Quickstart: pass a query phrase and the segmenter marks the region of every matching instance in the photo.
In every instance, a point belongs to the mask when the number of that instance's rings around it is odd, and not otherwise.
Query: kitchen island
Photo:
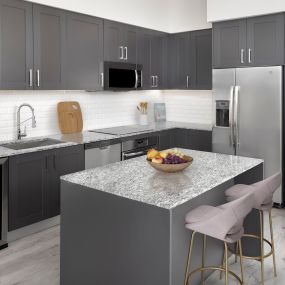
[[[61,285],[89,284],[120,285],[134,284],[139,285],[174,285],[183,284],[183,280],[190,232],[184,228],[184,217],[187,212],[201,204],[218,205],[225,202],[224,191],[233,184],[240,183],[248,184],[261,180],[263,176],[263,160],[189,150],[181,150],[194,158],[193,164],[187,169],[181,173],[171,174],[157,172],[146,163],[145,156],[65,176],[61,180]],[[220,264],[222,259],[222,243],[213,239],[208,239],[206,264]],[[254,218],[256,214],[253,210],[246,220],[246,231],[254,233],[259,231]],[[201,245],[199,240],[195,245],[193,254],[198,257],[193,259],[192,267],[200,266],[201,260]],[[245,244],[244,253],[252,254],[258,246]],[[199,276],[194,276],[192,284],[199,284]]]

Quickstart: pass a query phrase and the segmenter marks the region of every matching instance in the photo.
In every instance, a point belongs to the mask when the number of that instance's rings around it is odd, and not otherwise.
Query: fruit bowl
[[[193,161],[193,157],[189,156],[183,154],[179,151],[175,149],[173,150],[167,150],[159,152],[153,149],[151,149],[150,151],[149,149],[147,156],[147,160],[148,164],[157,170],[169,173],[174,173],[179,172],[185,169],[191,165]]]

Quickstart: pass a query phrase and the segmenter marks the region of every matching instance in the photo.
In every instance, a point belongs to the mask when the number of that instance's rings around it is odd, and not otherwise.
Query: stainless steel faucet
[[[26,131],[26,127],[25,126],[24,131],[22,134],[21,129],[21,124],[29,120],[32,120],[32,128],[35,128],[36,126],[36,122],[35,118],[34,109],[30,104],[24,103],[17,108],[17,131],[16,136],[18,140],[21,140],[22,137],[26,137],[27,135]],[[30,108],[30,109],[32,113],[32,117],[31,117],[27,119],[22,122],[21,123],[20,114],[22,107],[26,107]]]

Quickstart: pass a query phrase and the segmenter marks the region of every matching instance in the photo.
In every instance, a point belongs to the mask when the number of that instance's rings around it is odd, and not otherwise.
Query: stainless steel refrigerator
[[[213,76],[214,119],[212,147],[214,152],[230,154],[264,159],[264,176],[267,177],[277,172],[282,170],[282,116],[283,72],[281,65],[272,67],[258,67],[227,69],[213,69]],[[283,204],[282,186],[274,195],[274,203]]]

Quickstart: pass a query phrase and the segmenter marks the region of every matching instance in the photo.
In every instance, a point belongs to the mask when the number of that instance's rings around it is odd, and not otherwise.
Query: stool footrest
[[[224,272],[226,271],[225,267],[221,266],[209,266],[205,267],[200,267],[196,269],[189,273],[188,277],[187,278],[187,283],[185,284],[188,284],[189,280],[189,278],[193,275],[198,272],[209,271],[216,271],[216,270]],[[234,277],[241,285],[243,285],[243,283],[239,276],[232,271],[230,270],[228,270],[228,273]]]

